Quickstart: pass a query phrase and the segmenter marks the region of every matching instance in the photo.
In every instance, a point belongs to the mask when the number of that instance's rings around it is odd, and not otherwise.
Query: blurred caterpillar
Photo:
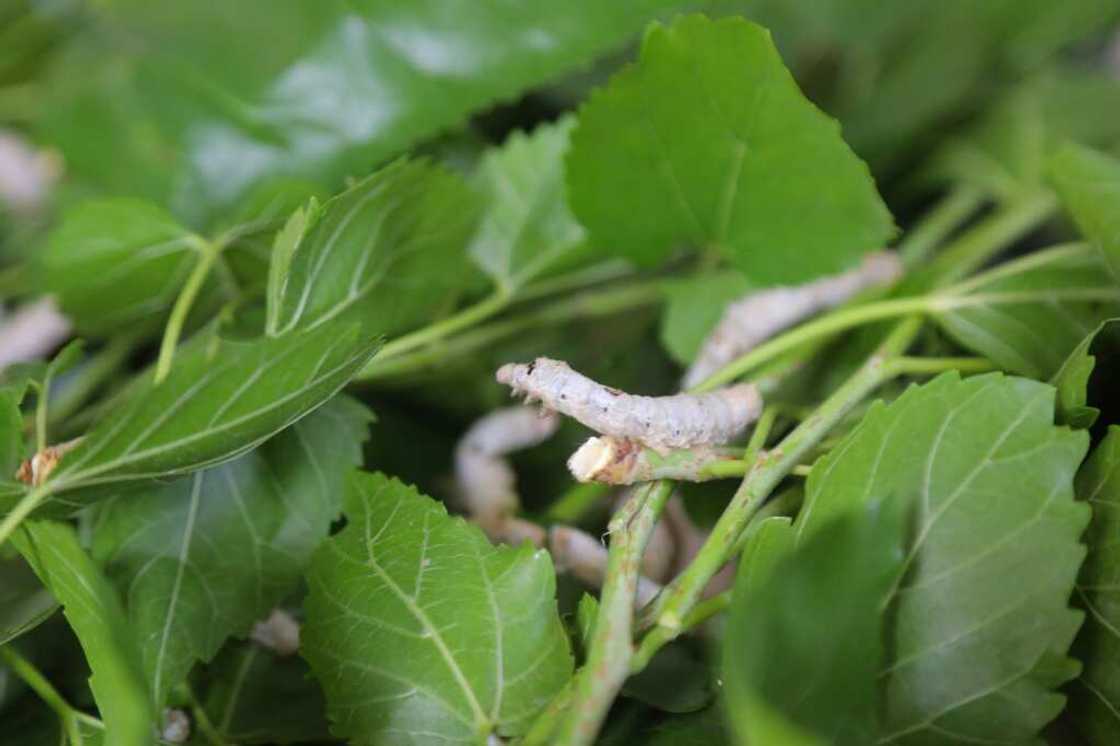
[[[695,360],[684,376],[682,388],[690,388],[699,384],[729,363],[779,332],[823,310],[837,306],[867,288],[891,284],[901,276],[903,268],[896,252],[882,251],[867,255],[859,267],[844,273],[823,278],[800,286],[775,288],[752,292],[727,306],[721,319],[703,343]]]
[[[459,442],[455,454],[455,477],[464,508],[493,540],[506,540],[506,520],[515,514],[519,507],[519,499],[515,487],[515,474],[509,463],[502,457],[512,452],[537,445],[554,435],[560,420],[554,413],[539,413],[530,407],[514,406],[495,411],[476,421]]]
[[[655,397],[632,395],[598,383],[573,370],[565,362],[538,357],[532,364],[505,364],[497,371],[496,380],[511,387],[514,394],[524,393],[527,403],[539,400],[547,409],[558,411],[605,435],[634,440],[659,450],[729,442],[760,416],[762,405],[761,395],[753,384],[740,384],[704,394]]]

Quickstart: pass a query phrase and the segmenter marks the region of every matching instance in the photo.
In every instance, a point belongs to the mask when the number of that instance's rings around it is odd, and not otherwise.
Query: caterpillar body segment
[[[495,411],[476,421],[458,443],[455,454],[455,476],[459,494],[466,512],[493,538],[498,538],[503,532],[506,519],[516,513],[519,507],[519,499],[516,491],[514,470],[504,457],[508,453],[540,444],[555,432],[559,424],[559,418],[553,413],[541,414],[529,407],[516,406]]]
[[[752,292],[729,304],[719,322],[703,343],[695,361],[685,374],[682,385],[686,389],[699,384],[729,363],[785,329],[819,312],[840,305],[864,289],[892,284],[900,278],[904,268],[895,252],[881,251],[867,255],[859,267],[844,273],[823,278],[800,286],[780,287]]]
[[[530,364],[506,364],[497,371],[497,381],[511,387],[515,394],[525,394],[526,402],[539,401],[548,409],[560,412],[605,435],[634,440],[660,450],[706,444],[721,444],[732,440],[760,415],[762,406],[761,396],[754,384],[740,384],[704,394],[682,394],[660,397],[632,395],[598,383],[574,370],[564,362],[545,358],[538,358]]]

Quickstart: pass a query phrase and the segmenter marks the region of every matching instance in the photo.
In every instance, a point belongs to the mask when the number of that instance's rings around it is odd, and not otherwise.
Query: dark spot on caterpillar
[[[561,394],[560,397],[561,400],[566,400],[567,398],[566,394]]]
[[[530,362],[527,366],[527,370],[526,375],[531,376],[535,370],[536,364],[536,360]]]
[[[607,392],[613,396],[617,397],[622,395],[625,393],[618,389],[608,386],[604,386],[604,388]]]

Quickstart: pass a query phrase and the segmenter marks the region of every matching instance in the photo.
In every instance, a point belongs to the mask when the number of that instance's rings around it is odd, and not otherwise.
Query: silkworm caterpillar
[[[504,521],[518,510],[519,500],[515,487],[515,474],[509,463],[502,457],[511,452],[537,445],[552,435],[559,425],[559,418],[553,413],[540,414],[530,407],[516,406],[495,411],[476,421],[458,443],[455,454],[455,477],[459,493],[466,511],[494,540],[502,540],[505,535]]]
[[[513,388],[514,394],[525,393],[527,403],[538,400],[548,409],[558,411],[605,435],[634,440],[659,450],[729,442],[760,415],[762,404],[761,396],[754,384],[740,384],[704,394],[655,397],[632,395],[598,383],[570,368],[565,362],[538,357],[532,364],[505,364],[497,371],[496,380]]]
[[[705,469],[721,461],[734,460],[742,455],[739,449],[702,445],[684,449],[675,449],[662,453],[635,441],[604,436],[590,438],[572,454],[567,463],[570,472],[577,481],[624,485],[663,479],[698,482],[718,478],[713,472]]]
[[[608,551],[597,539],[580,530],[565,526],[554,526],[549,531],[549,548],[558,569],[567,571],[585,583],[596,588],[601,587],[606,574]],[[639,575],[635,606],[639,608],[644,606],[660,592],[661,586],[644,575]]]
[[[894,252],[882,251],[867,255],[859,267],[844,273],[823,278],[800,286],[775,288],[752,292],[728,305],[720,321],[703,343],[695,361],[683,377],[683,388],[690,388],[702,382],[734,359],[748,352],[777,333],[818,312],[841,304],[862,290],[895,282],[902,275],[902,263]]]

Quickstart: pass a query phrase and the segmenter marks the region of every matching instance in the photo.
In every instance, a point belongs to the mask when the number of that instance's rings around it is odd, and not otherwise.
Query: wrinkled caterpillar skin
[[[506,364],[497,371],[497,380],[513,389],[514,394],[526,394],[526,402],[538,400],[548,409],[558,411],[605,435],[635,440],[657,449],[682,448],[702,444],[721,444],[732,440],[760,415],[762,401],[755,385],[742,384],[704,394],[655,397],[632,395],[600,384],[573,370],[565,362],[539,357],[530,364]]]
[[[703,343],[695,361],[686,373],[682,383],[683,389],[696,386],[729,363],[785,329],[819,312],[839,305],[865,289],[894,283],[902,274],[902,264],[895,252],[883,251],[868,255],[859,267],[844,273],[828,277],[800,286],[775,288],[753,292],[728,305],[720,321]]]
[[[553,413],[541,414],[529,407],[517,406],[495,411],[476,421],[459,442],[455,454],[455,478],[464,509],[494,538],[502,529],[502,522],[518,510],[519,500],[515,487],[515,473],[503,456],[514,451],[535,446],[552,436],[559,425],[559,418]]]

